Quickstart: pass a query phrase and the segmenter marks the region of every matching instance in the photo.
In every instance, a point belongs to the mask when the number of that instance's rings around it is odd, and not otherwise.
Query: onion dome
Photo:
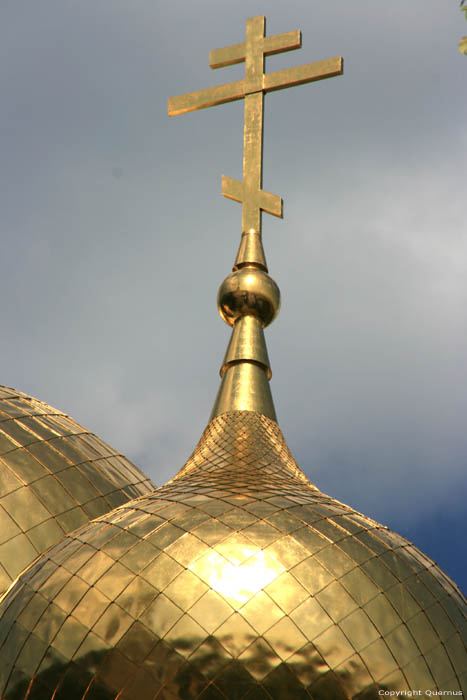
[[[0,597],[21,571],[50,546],[60,542],[65,535],[77,527],[131,499],[148,493],[154,487],[144,474],[115,450],[60,411],[30,396],[6,387],[0,387]]]
[[[0,686],[3,699],[48,698],[72,700],[233,699],[306,698],[316,700],[355,698],[378,699],[382,694],[415,689],[457,693],[466,688],[467,602],[456,586],[435,564],[411,544],[379,524],[320,492],[303,474],[291,456],[276,421],[254,411],[226,411],[210,421],[194,453],[175,479],[152,494],[125,504],[77,530],[44,555],[22,575],[0,604]]]

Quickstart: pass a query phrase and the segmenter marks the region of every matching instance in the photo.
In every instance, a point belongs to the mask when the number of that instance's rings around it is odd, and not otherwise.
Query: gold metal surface
[[[150,495],[136,499],[81,527],[54,547],[22,575],[0,604],[0,695],[3,700],[57,699],[76,700],[240,700],[341,699],[376,700],[386,694],[412,690],[458,693],[466,690],[466,654],[467,602],[455,585],[435,564],[404,539],[347,506],[327,496],[310,483],[295,462],[275,421],[251,411],[234,411],[212,419],[194,452],[173,480]]]
[[[20,572],[49,547],[61,541],[68,532],[96,517],[133,498],[149,493],[154,485],[131,463],[101,440],[60,411],[25,394],[6,387],[0,387],[0,597]]]
[[[214,69],[245,61],[245,76],[243,80],[175,97],[168,99],[168,114],[172,116],[244,98],[244,127],[243,178],[241,182],[226,176],[222,176],[222,195],[242,203],[242,234],[261,234],[261,211],[282,217],[282,198],[262,190],[263,101],[265,92],[281,89],[343,74],[343,58],[338,57],[267,74],[264,73],[264,56],[302,47],[300,31],[289,32],[265,38],[265,16],[257,16],[246,20],[246,38],[245,42],[210,52],[210,66]],[[252,263],[265,267],[264,257],[256,245],[240,249],[235,266],[240,266],[244,263]]]
[[[262,365],[269,380],[271,377],[271,372],[267,350],[261,323],[257,318],[251,315],[246,315],[238,320],[234,327],[229,345],[228,346],[220,372],[221,378],[229,367],[242,361],[250,361]]]
[[[263,327],[270,324],[278,314],[280,307],[280,291],[276,284],[265,271],[253,266],[246,266],[231,273],[223,282],[218,293],[218,309],[222,319],[229,325],[233,326],[239,319],[247,315],[256,316]]]
[[[250,361],[243,361],[230,365],[222,376],[222,380],[213,407],[210,418],[213,418],[229,411],[241,410],[254,411],[269,417],[273,420],[277,420],[267,372],[263,366]]]

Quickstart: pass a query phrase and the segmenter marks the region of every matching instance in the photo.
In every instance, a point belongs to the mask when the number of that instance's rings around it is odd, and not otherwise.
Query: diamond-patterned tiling
[[[325,495],[308,482],[292,458],[275,422],[252,412],[238,412],[217,417],[209,425],[192,457],[169,484],[81,527],[24,573],[0,606],[0,686],[4,700],[116,700],[243,700],[274,699],[333,700],[353,698],[377,700],[380,691],[435,690],[459,691],[465,683],[467,603],[457,588],[434,564],[409,543],[382,526]]]
[[[66,534],[92,519],[112,510],[117,506],[139,496],[150,493],[154,486],[144,474],[115,450],[60,411],[20,392],[0,386],[0,597],[18,574],[46,549],[62,540]]]

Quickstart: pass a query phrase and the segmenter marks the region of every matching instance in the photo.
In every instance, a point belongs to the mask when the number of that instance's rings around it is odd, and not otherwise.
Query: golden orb
[[[149,493],[154,485],[144,474],[115,450],[60,411],[30,396],[6,387],[0,387],[0,597],[19,573],[46,549],[62,540],[65,535],[77,527],[131,499]]]
[[[232,272],[223,282],[219,288],[217,304],[219,312],[223,320],[232,327],[241,316],[252,315],[260,320],[263,328],[270,324],[278,314],[280,307],[280,291],[273,279],[264,271],[252,265],[248,265]]]
[[[467,602],[453,582],[434,563],[404,539],[347,506],[321,493],[298,468],[275,421],[252,411],[232,411],[211,419],[193,455],[173,480],[150,495],[127,503],[80,528],[46,553],[21,576],[0,604],[0,690],[3,700],[39,698],[59,700],[307,700],[370,700],[413,690],[460,694],[466,683]]]

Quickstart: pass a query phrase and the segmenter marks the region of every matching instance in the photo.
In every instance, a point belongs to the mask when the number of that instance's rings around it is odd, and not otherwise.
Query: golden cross
[[[246,19],[246,40],[242,43],[210,51],[210,67],[214,69],[245,61],[245,76],[242,80],[170,98],[168,102],[168,115],[172,116],[244,98],[244,129],[243,182],[222,175],[222,195],[242,203],[242,234],[261,234],[261,210],[282,218],[282,198],[262,190],[263,93],[343,74],[343,60],[341,56],[268,74],[264,73],[264,56],[301,48],[301,34],[298,30],[265,38],[265,16]]]

